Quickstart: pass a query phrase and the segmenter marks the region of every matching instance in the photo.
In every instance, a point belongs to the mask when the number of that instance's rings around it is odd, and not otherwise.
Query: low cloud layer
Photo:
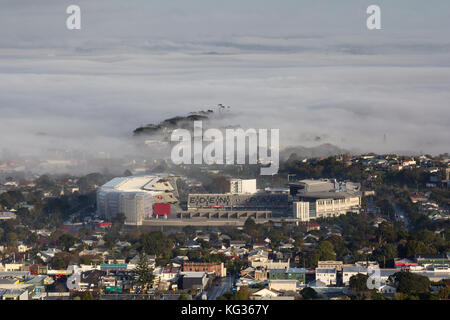
[[[136,127],[193,111],[209,109],[220,103],[232,106],[232,124],[258,128],[279,128],[283,145],[312,146],[330,142],[345,149],[376,152],[409,151],[437,154],[450,151],[450,42],[437,32],[409,32],[400,35],[385,33],[370,36],[365,32],[339,34],[325,30],[287,33],[287,25],[267,35],[249,27],[234,34],[221,29],[217,36],[197,33],[198,26],[192,29],[192,38],[186,30],[183,37],[171,36],[176,31],[168,29],[166,37],[147,37],[140,27],[135,37],[131,36],[134,24],[145,24],[142,17],[129,26],[123,23],[125,31],[97,39],[85,29],[83,35],[71,38],[67,30],[49,31],[53,36],[47,38],[41,34],[27,36],[31,26],[13,28],[0,42],[0,156],[44,154],[56,149],[71,150],[94,154],[104,151],[113,156],[136,152],[131,141],[132,132]],[[167,17],[178,14],[189,21],[197,16],[172,11]],[[43,13],[53,17],[57,10],[49,5]],[[106,32],[97,20],[95,29],[100,35]],[[11,11],[19,13],[24,11],[11,2]],[[243,24],[242,13],[236,13],[236,19]],[[50,26],[55,23],[52,17],[45,25]],[[6,22],[11,23],[2,11]],[[100,11],[98,17],[106,17]]]

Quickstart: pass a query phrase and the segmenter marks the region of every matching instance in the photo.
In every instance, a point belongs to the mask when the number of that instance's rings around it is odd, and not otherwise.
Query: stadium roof
[[[296,195],[300,198],[319,199],[345,199],[345,198],[357,196],[361,194],[360,192],[340,191],[336,191],[332,190],[334,191],[311,192],[304,193]]]
[[[101,189],[111,189],[119,191],[126,191],[130,192],[143,191],[173,191],[173,188],[168,182],[167,185],[157,183],[165,177],[157,175],[143,175],[141,176],[118,177],[111,180],[102,186]]]

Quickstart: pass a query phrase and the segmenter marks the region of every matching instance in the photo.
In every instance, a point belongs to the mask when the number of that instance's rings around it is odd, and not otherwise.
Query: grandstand
[[[177,196],[176,183],[172,177],[167,175],[157,174],[159,175],[147,175],[115,178],[103,185],[97,192],[97,208],[99,215],[108,219],[112,219],[119,213],[125,214],[126,219],[124,224],[142,226],[142,221],[153,217],[153,207],[155,203],[163,203],[174,204],[178,202]]]
[[[254,193],[256,194],[190,194],[188,197],[188,210],[193,210],[210,208],[237,210],[241,209],[244,210],[261,210],[284,209],[288,208],[288,195],[284,194]]]

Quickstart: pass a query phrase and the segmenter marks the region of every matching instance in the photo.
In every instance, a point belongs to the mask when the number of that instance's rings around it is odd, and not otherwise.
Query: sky
[[[245,1],[181,0],[162,1],[150,0],[71,0],[0,0],[0,157],[13,154],[45,154],[56,148],[80,150],[93,153],[106,151],[114,155],[129,149],[132,132],[136,127],[193,111],[210,109],[220,103],[231,106],[234,123],[255,128],[280,128],[281,145],[313,146],[329,142],[345,149],[369,152],[409,151],[436,154],[450,152],[450,40],[448,35],[450,3],[446,0],[347,1],[249,0]],[[66,9],[71,3],[81,7],[81,30],[66,30]],[[380,5],[382,30],[366,29],[366,8],[372,4]]]

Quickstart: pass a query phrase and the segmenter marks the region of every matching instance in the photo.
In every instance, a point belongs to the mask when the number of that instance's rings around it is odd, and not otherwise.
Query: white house
[[[337,275],[336,269],[322,268],[316,268],[316,280],[318,280],[326,284],[327,285],[336,285],[336,277],[337,279],[336,273]]]
[[[362,274],[367,275],[368,273],[367,268],[366,268],[362,266],[344,266],[342,270],[343,280],[343,284],[347,286],[349,285],[350,278],[358,274]]]
[[[180,268],[174,267],[159,267],[155,269],[154,268],[155,281],[157,282],[161,281],[165,282],[169,282],[177,279],[179,275],[180,271]]]
[[[32,249],[32,247],[28,247],[27,245],[23,244],[19,244],[17,248],[19,253],[23,253],[28,251]]]
[[[396,287],[393,286],[388,284],[384,284],[379,288],[378,289],[379,292],[383,294],[392,294],[396,293]]]
[[[41,259],[45,262],[46,262],[55,256],[55,254],[61,252],[61,250],[54,248],[50,248],[44,251],[39,251],[41,252],[37,253],[37,256],[41,257]]]
[[[277,297],[279,295],[276,291],[266,288],[264,288],[260,290],[256,292],[255,291],[252,295],[254,296],[263,297]]]

